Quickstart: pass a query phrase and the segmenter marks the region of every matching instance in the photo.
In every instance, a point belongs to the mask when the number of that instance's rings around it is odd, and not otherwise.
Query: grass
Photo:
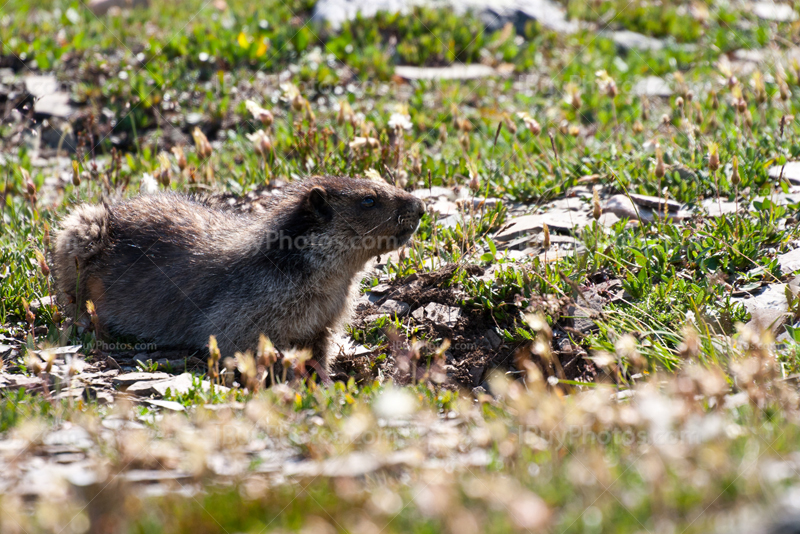
[[[147,423],[135,437],[146,452],[144,460],[118,440],[92,435],[110,473],[124,472],[130,462],[144,469],[179,469],[189,473],[185,486],[200,493],[149,497],[108,475],[107,500],[71,496],[21,505],[12,491],[0,497],[2,531],[46,532],[68,523],[77,531],[105,522],[131,532],[225,531],[482,532],[547,529],[554,532],[609,532],[722,530],[773,514],[775,502],[798,483],[793,461],[799,430],[794,376],[800,371],[800,337],[793,328],[784,346],[740,326],[750,318],[735,298],[760,286],[788,281],[775,259],[798,243],[800,204],[785,196],[791,185],[769,178],[768,169],[798,158],[799,69],[787,52],[800,39],[798,24],[761,21],[738,5],[724,3],[562,2],[570,16],[592,23],[573,35],[558,35],[531,20],[519,35],[512,25],[487,33],[477,15],[422,9],[348,21],[339,31],[306,21],[312,2],[254,4],[231,0],[224,9],[193,0],[97,18],[76,2],[10,2],[0,9],[0,60],[17,75],[53,73],[83,111],[68,122],[31,123],[30,102],[8,100],[18,110],[0,122],[0,181],[3,187],[0,249],[0,333],[33,345],[79,344],[91,355],[94,334],[63,329],[55,306],[30,306],[51,293],[46,264],[47,231],[78,202],[120,199],[138,193],[145,173],[162,178],[162,190],[240,192],[317,173],[362,175],[373,170],[408,190],[442,186],[470,190],[465,199],[491,197],[500,202],[449,226],[427,214],[407,252],[386,268],[389,281],[431,272],[431,259],[459,266],[437,285],[458,290],[458,306],[491,324],[509,347],[521,347],[509,374],[486,379],[487,392],[454,392],[435,384],[436,367],[448,365],[441,336],[386,317],[348,331],[357,341],[381,348],[370,364],[375,373],[391,354],[390,325],[409,339],[422,338],[434,346],[424,378],[402,388],[380,379],[321,385],[294,382],[264,391],[203,392],[198,377],[188,394],[170,394],[188,413],[168,416],[154,407],[104,407],[21,392],[0,394],[0,439],[17,438],[29,457],[41,449],[41,433],[70,424],[91,429],[116,416]],[[739,203],[740,213],[647,224],[591,224],[574,234],[584,251],[558,261],[512,260],[492,236],[513,217],[576,191],[597,186],[605,194],[643,194],[677,201],[694,211],[705,201]],[[598,371],[593,383],[565,379],[548,355],[553,328],[593,278],[620,280],[625,298],[605,306],[593,334],[571,338]],[[386,462],[365,474],[289,477],[284,485],[257,475],[266,460],[242,444],[265,443],[299,461],[319,462],[365,452]],[[477,62],[511,72],[511,76],[464,82],[398,80],[396,65],[438,66]],[[666,40],[661,50],[619,52],[610,35],[599,30],[628,29]],[[20,123],[73,135],[75,151],[39,151]],[[766,59],[750,65],[728,61],[728,52],[775,47],[781,64]],[[675,92],[668,98],[642,96],[635,87],[646,76],[662,76]],[[228,479],[212,468],[215,453],[249,466]],[[266,128],[247,111],[247,99],[272,111],[274,123]],[[411,416],[382,413],[386,398],[407,406]],[[247,136],[263,128],[273,148],[263,152]],[[4,365],[33,373],[24,355]],[[111,518],[109,502],[126,502],[123,512]],[[395,115],[406,116],[410,129],[389,125]],[[400,451],[419,460],[389,462]],[[363,146],[355,137],[375,138],[378,146]],[[479,277],[466,266],[479,266],[491,274]],[[196,125],[211,143],[205,152]],[[368,277],[365,288],[386,281]]]

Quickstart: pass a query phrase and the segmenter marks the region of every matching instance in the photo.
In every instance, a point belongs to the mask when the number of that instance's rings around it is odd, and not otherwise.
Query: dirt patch
[[[505,321],[498,322],[489,309],[464,305],[468,296],[458,284],[451,284],[457,269],[464,269],[469,276],[483,276],[484,268],[475,265],[465,266],[448,265],[434,272],[414,275],[381,288],[382,295],[372,295],[372,299],[360,301],[354,322],[356,328],[365,328],[381,314],[381,307],[392,301],[409,305],[402,322],[416,328],[416,338],[449,340],[450,344],[446,351],[437,358],[435,347],[414,348],[412,342],[400,333],[385,332],[388,343],[375,352],[341,353],[334,368],[334,377],[340,380],[352,375],[358,380],[369,380],[384,376],[401,383],[410,381],[416,372],[416,379],[441,379],[444,374],[444,386],[471,390],[483,386],[490,371],[497,369],[514,373],[519,370],[515,362],[518,357],[531,357],[530,341],[501,339],[499,332],[511,328],[520,317],[511,313]],[[540,366],[546,376],[562,376],[568,380],[593,381],[599,372],[580,343],[584,332],[576,329],[574,315],[587,308],[586,301],[579,305],[570,298],[563,298],[554,303],[547,304],[558,318],[553,329],[552,351],[559,361],[546,362],[534,356],[533,360]],[[586,286],[593,306],[606,296],[599,297]],[[578,326],[593,325],[587,312],[586,323]],[[534,302],[532,308],[542,308]]]

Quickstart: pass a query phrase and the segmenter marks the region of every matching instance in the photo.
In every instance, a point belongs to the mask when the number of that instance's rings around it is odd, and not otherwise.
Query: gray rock
[[[665,204],[668,212],[678,212],[682,206],[679,202],[673,200],[638,194],[629,194],[630,197],[637,205],[663,212]]]
[[[488,329],[485,334],[485,338],[489,344],[492,350],[498,349],[502,344],[502,339],[498,335],[493,329]]]
[[[6,373],[0,372],[0,391],[7,389],[17,390],[23,387],[27,389],[32,389],[41,386],[41,379],[37,377],[28,377],[23,375]]]
[[[790,22],[797,19],[797,14],[793,9],[792,5],[767,1],[762,1],[752,4],[752,12],[760,19],[779,22]]]
[[[23,80],[26,91],[36,98],[41,98],[45,96],[57,93],[59,90],[57,79],[52,75],[28,75]]]
[[[38,114],[52,116],[62,118],[69,118],[76,110],[70,104],[70,98],[68,94],[64,93],[53,93],[42,97],[36,100],[34,104],[34,112]]]
[[[412,315],[417,321],[421,321],[427,319],[437,324],[446,326],[452,328],[456,326],[457,322],[461,315],[461,309],[457,307],[452,307],[437,303],[431,302],[423,308],[421,307],[414,311]]]
[[[170,401],[151,399],[147,399],[142,402],[149,405],[154,406],[172,411],[185,411],[185,407],[181,404],[175,401]]]
[[[789,320],[790,316],[788,312],[770,308],[754,308],[750,310],[751,318],[747,325],[759,332],[771,331],[775,335],[779,334],[784,324]]]
[[[773,179],[778,180],[781,176],[794,184],[800,184],[800,161],[791,161],[782,166],[779,165],[770,167],[768,171],[768,176]]]
[[[421,188],[413,191],[412,194],[418,198],[422,199],[437,198],[444,197],[451,200],[455,200],[457,196],[455,191],[450,188],[439,186],[433,186],[429,188]]]
[[[649,76],[637,82],[633,89],[634,94],[642,96],[665,97],[670,97],[673,93],[666,81],[662,78],[657,76]]]
[[[112,379],[112,384],[116,387],[122,388],[130,386],[136,383],[168,379],[172,376],[167,373],[159,372],[154,373],[138,372],[132,372],[119,375]]]
[[[790,274],[800,270],[800,247],[791,251],[778,256],[779,265],[783,274]]]
[[[407,314],[410,308],[409,304],[399,301],[388,299],[377,309],[380,314],[387,314],[393,316],[403,316]]]
[[[543,214],[525,215],[512,219],[497,232],[493,238],[497,241],[506,242],[528,233],[542,232],[543,224],[547,224],[551,231],[569,233],[589,224],[589,216],[584,212],[580,212],[564,209],[553,209]]]
[[[722,215],[736,212],[737,206],[737,202],[723,201],[719,201],[715,198],[704,199],[702,203],[703,210],[711,217],[718,217]]]
[[[642,34],[627,30],[613,31],[610,36],[616,45],[623,50],[648,50],[657,51],[663,49],[665,45],[663,41]]]
[[[656,211],[652,208],[658,207],[663,200],[656,197],[650,197],[643,195],[633,195],[617,194],[608,199],[602,213],[612,213],[622,219],[628,219],[634,221],[651,222],[663,216],[663,208]],[[678,220],[686,218],[690,216],[688,212],[679,209],[681,204],[668,199],[667,204],[668,211],[667,218],[671,220]]]
[[[751,315],[754,309],[769,309],[784,312],[788,310],[788,304],[785,292],[786,284],[771,284],[760,290],[750,298],[742,297],[734,297],[730,300],[741,303]]]

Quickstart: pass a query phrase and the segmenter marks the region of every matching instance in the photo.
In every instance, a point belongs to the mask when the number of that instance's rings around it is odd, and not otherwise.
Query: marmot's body
[[[316,178],[293,185],[261,202],[264,209],[251,213],[241,213],[204,200],[173,193],[140,196],[114,205],[83,205],[68,216],[54,236],[53,269],[60,300],[73,315],[77,304],[82,312],[88,299],[94,302],[102,327],[110,332],[151,340],[162,346],[205,347],[211,334],[215,335],[223,356],[255,348],[260,332],[268,336],[278,349],[311,348],[315,359],[327,371],[330,329],[338,327],[348,314],[351,294],[358,291],[356,276],[370,258],[401,246],[412,236],[425,209],[421,201],[406,192],[381,182],[343,178]]]

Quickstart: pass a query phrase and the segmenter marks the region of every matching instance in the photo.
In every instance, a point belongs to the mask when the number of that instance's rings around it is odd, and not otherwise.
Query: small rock
[[[784,312],[788,309],[788,305],[785,292],[786,284],[771,284],[760,290],[750,298],[740,297],[734,297],[730,300],[741,303],[751,315],[754,310],[759,308],[776,310]]]
[[[185,407],[178,402],[174,401],[157,400],[151,399],[147,399],[142,402],[150,405],[162,408],[173,411],[185,411]]]
[[[452,307],[437,303],[431,302],[426,306],[415,311],[418,315],[411,314],[418,320],[423,320],[417,312],[423,310],[423,317],[439,325],[444,325],[451,328],[455,327],[461,315],[461,309],[457,307]]]
[[[41,379],[37,377],[28,377],[23,375],[17,374],[4,373],[0,372],[0,390],[9,389],[14,390],[22,388],[31,389],[41,386]]]
[[[469,80],[497,76],[501,73],[491,66],[479,64],[455,64],[450,66],[440,67],[395,66],[395,75],[407,80]]]
[[[69,118],[76,110],[70,104],[70,98],[68,94],[64,93],[54,93],[42,97],[36,100],[34,104],[34,112],[38,114],[64,118]]]
[[[473,387],[477,387],[481,384],[485,370],[485,367],[481,365],[478,365],[471,368],[469,372],[470,377],[471,381]]]
[[[782,166],[780,165],[770,167],[768,171],[768,176],[777,181],[781,176],[793,184],[800,184],[800,161],[791,161]]]
[[[448,217],[454,214],[458,213],[458,206],[456,203],[446,199],[441,198],[431,205],[429,209],[433,212],[437,214],[441,218]]]
[[[403,316],[407,314],[410,308],[410,307],[407,303],[390,299],[387,299],[378,309],[379,314],[387,314],[393,316]]]
[[[59,86],[56,77],[52,75],[29,75],[23,79],[25,90],[37,99],[59,92]]]
[[[788,312],[770,308],[753,308],[750,310],[751,320],[746,324],[752,327],[758,332],[770,331],[776,336],[790,317]]]
[[[658,51],[664,48],[664,42],[660,40],[642,34],[627,30],[613,31],[611,37],[617,46],[623,50],[647,50]]]
[[[430,188],[421,188],[413,191],[412,194],[418,198],[425,200],[426,199],[443,197],[454,201],[457,197],[455,192],[450,188],[439,186],[433,186]]]
[[[493,329],[488,329],[485,334],[485,338],[489,344],[492,350],[496,350],[502,345],[502,340]]]
[[[780,22],[790,22],[796,20],[797,16],[792,6],[793,5],[772,2],[768,1],[761,1],[753,4],[752,11],[758,18],[765,20]]]
[[[790,274],[796,271],[800,270],[800,247],[784,254],[779,255],[778,260],[783,274]]]
[[[663,213],[665,204],[668,212],[677,212],[681,209],[682,205],[674,200],[637,194],[629,194],[630,198],[638,205],[655,210]]]
[[[506,242],[525,234],[541,231],[545,222],[552,231],[557,231],[569,233],[589,223],[588,215],[583,212],[576,212],[571,210],[559,209],[554,209],[542,214],[526,215],[514,218],[507,223],[495,234],[494,239],[497,241]]]
[[[124,388],[132,385],[136,383],[169,379],[172,375],[162,372],[149,373],[145,372],[132,372],[119,375],[112,379],[112,383],[115,387]]]
[[[673,93],[666,81],[662,78],[657,76],[649,76],[637,82],[633,89],[633,93],[641,96],[664,97],[670,97]]]
[[[737,203],[728,201],[719,201],[714,198],[704,199],[702,204],[703,210],[711,217],[719,217],[724,214],[735,213],[737,208]]]

